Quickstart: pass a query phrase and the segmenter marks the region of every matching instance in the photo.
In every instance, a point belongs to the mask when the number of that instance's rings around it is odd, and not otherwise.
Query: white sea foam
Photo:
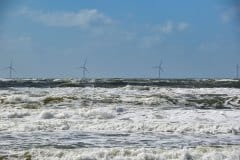
[[[192,149],[174,149],[170,150],[160,149],[142,149],[144,148],[136,149],[124,149],[120,148],[106,149],[93,148],[89,149],[74,149],[70,150],[52,149],[51,148],[45,149],[32,149],[28,151],[17,153],[18,157],[16,158],[16,155],[11,157],[11,159],[16,159],[22,158],[30,156],[34,159],[39,160],[45,159],[54,160],[76,160],[74,159],[83,160],[105,160],[109,159],[118,160],[127,160],[131,159],[142,160],[188,160],[192,159],[211,160],[238,160],[240,156],[240,147],[233,147],[229,146],[229,147],[218,148],[210,147],[199,147]]]
[[[84,117],[90,118],[93,119],[91,118],[106,119],[112,119],[116,116],[115,115],[113,112],[109,111],[106,109],[98,108],[100,109],[95,109],[89,110],[85,112],[83,112],[80,114]]]
[[[234,79],[217,79],[214,81],[221,82],[238,82],[240,80]]]
[[[7,90],[0,90],[0,131],[8,133],[12,135],[35,133],[46,133],[50,132],[52,137],[58,137],[65,139],[64,134],[71,135],[80,132],[93,134],[89,137],[93,137],[97,134],[132,134],[120,140],[129,140],[125,143],[121,142],[113,143],[115,139],[121,138],[121,136],[117,136],[112,139],[97,135],[95,140],[86,140],[86,143],[99,142],[100,147],[107,145],[102,143],[112,142],[114,146],[119,143],[125,147],[119,148],[113,148],[100,150],[95,148],[85,149],[72,149],[67,151],[54,149],[33,149],[28,152],[36,159],[85,159],[89,158],[102,159],[187,159],[191,158],[195,159],[235,159],[239,158],[239,152],[240,116],[240,89],[220,88],[188,89],[176,88],[142,87],[128,86],[121,88],[90,88],[92,87],[81,88],[14,88]],[[218,144],[221,148],[214,148],[178,149],[163,150],[151,149],[136,149],[140,147],[129,149],[124,148],[130,146],[129,142],[136,143],[142,147],[149,145],[153,148],[157,146],[176,144],[175,147],[181,148],[182,146],[186,146],[185,141],[194,144],[195,140],[197,144],[204,140],[204,144]],[[202,104],[193,100],[201,100],[205,103],[209,103],[210,108],[206,109],[199,109],[202,105],[206,106],[209,104]],[[163,134],[171,137],[164,143],[157,143],[165,139],[159,136]],[[222,105],[227,108],[214,109],[222,100],[224,101]],[[227,147],[223,144],[238,144],[236,147]],[[50,103],[46,102],[47,99],[57,98]],[[178,139],[182,136],[184,143]],[[209,137],[201,140],[202,139],[197,137]],[[212,104],[215,100],[216,106]],[[207,100],[215,99],[209,102]],[[4,143],[0,139],[0,143]]]
[[[27,116],[30,116],[30,114],[26,112],[12,112],[14,113],[10,113],[6,116],[9,118],[23,118]]]
[[[15,104],[23,103],[30,102],[31,101],[28,96],[24,95],[12,95],[10,96],[9,96],[6,98],[4,102],[6,103]]]
[[[1,108],[0,117],[1,117],[17,118],[27,119],[24,121],[19,121],[15,122],[16,126],[11,126],[11,119],[2,118],[1,122],[5,124],[3,127],[9,131],[29,131],[37,130],[48,127],[51,129],[59,129],[58,125],[63,125],[64,121],[69,121],[69,125],[73,130],[92,131],[96,132],[100,130],[108,132],[110,131],[131,132],[144,132],[149,131],[155,133],[163,132],[180,133],[203,134],[233,134],[238,135],[240,132],[240,111],[238,110],[231,111],[231,110],[226,111],[210,110],[184,110],[180,109],[170,110],[162,110],[157,109],[154,111],[147,108],[149,107],[144,108],[132,107],[127,106],[128,110],[120,114],[112,107],[92,108],[75,108],[71,109],[67,108],[51,109],[35,109],[30,112],[25,109],[17,109],[13,112],[11,108]],[[42,121],[42,119],[48,119],[48,121]],[[3,129],[0,124],[0,130]]]

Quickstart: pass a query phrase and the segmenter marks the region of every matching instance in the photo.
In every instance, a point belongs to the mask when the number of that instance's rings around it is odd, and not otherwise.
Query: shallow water
[[[7,159],[20,159],[29,156],[33,159],[68,159],[156,159],[195,159],[240,159],[240,89],[232,88],[177,88],[149,86],[124,86],[126,87],[110,88],[79,87],[71,88],[6,88],[0,90],[0,155]]]

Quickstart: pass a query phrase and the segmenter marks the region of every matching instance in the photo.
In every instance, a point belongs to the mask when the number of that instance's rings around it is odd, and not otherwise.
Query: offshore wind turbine
[[[82,69],[82,79],[85,79],[86,72],[88,72],[88,68],[86,66],[87,62],[87,58],[86,58],[82,66],[78,68],[81,69]]]
[[[236,79],[239,79],[239,71],[240,67],[238,63],[236,66]]]
[[[161,72],[163,71],[162,65],[162,61],[161,61],[158,66],[155,66],[152,68],[157,69],[158,69],[158,77],[160,80],[161,76]]]
[[[13,72],[16,72],[15,68],[13,66],[13,61],[11,59],[10,65],[7,67],[3,69],[5,69],[9,70],[9,78],[12,79]]]

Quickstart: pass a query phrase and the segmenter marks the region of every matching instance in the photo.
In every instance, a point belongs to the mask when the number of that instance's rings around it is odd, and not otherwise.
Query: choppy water
[[[37,159],[240,159],[240,89],[236,88],[200,88],[147,85],[125,85],[127,86],[109,87],[55,87],[51,88],[43,87],[32,88],[26,87],[5,87],[0,89],[0,159],[22,159],[26,158]]]

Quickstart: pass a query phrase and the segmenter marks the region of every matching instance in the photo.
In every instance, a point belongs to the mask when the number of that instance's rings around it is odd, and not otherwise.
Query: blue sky
[[[240,47],[239,43],[240,27],[238,21],[240,10],[240,5],[236,1],[224,0],[185,0],[181,1],[177,0],[173,0],[169,1],[165,0],[125,0],[121,1],[99,0],[93,0],[89,1],[83,0],[75,1],[77,0],[19,0],[1,0],[0,5],[0,69],[8,66],[12,58],[17,72],[15,77],[43,77],[54,78],[81,77],[81,71],[76,68],[81,66],[85,59],[88,58],[89,77],[140,77],[144,78],[153,77],[157,77],[157,71],[151,67],[158,65],[162,60],[164,71],[161,75],[165,78],[187,78],[194,77],[198,78],[202,77],[217,78],[227,77],[232,78],[235,74],[235,65],[240,62]],[[0,70],[0,77],[7,77],[9,73],[5,70]]]

